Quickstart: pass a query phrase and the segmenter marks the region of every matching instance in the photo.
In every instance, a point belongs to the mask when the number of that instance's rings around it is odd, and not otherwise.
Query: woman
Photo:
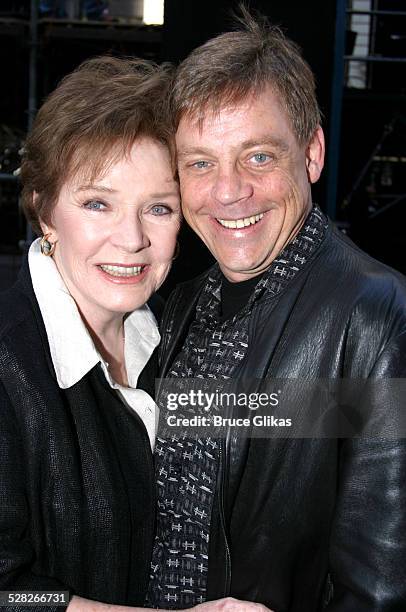
[[[155,517],[154,474],[151,449],[155,439],[157,416],[152,394],[155,371],[151,357],[160,339],[155,319],[147,302],[165,279],[173,258],[180,219],[179,195],[170,156],[170,138],[161,108],[168,79],[166,71],[139,60],[101,58],[86,62],[62,81],[40,110],[26,144],[22,170],[24,210],[40,238],[33,243],[17,284],[0,298],[0,591],[15,591],[0,602],[12,611],[32,609],[25,604],[35,602],[37,610],[101,611],[140,610],[144,605],[148,583]],[[236,610],[234,599],[199,605],[196,610]]]
[[[155,437],[156,413],[152,395],[155,372],[149,362],[159,339],[155,317],[146,302],[164,281],[173,259],[180,219],[179,195],[169,152],[169,136],[160,107],[167,81],[166,71],[139,60],[100,58],[86,62],[62,81],[40,110],[26,144],[22,170],[24,208],[35,230],[42,238],[34,242],[17,284],[0,299],[0,590],[65,591],[90,599],[131,606],[144,605],[154,527],[154,486],[151,448]],[[73,597],[69,610],[104,607]],[[14,609],[23,609],[27,597],[16,596]],[[56,597],[43,610],[55,609]]]

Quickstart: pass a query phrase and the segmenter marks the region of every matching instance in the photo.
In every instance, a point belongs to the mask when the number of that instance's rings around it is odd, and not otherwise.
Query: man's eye
[[[84,203],[83,207],[88,210],[92,210],[96,211],[103,210],[107,207],[106,206],[103,202],[96,200],[92,200],[85,203]]]
[[[154,205],[151,209],[151,213],[154,215],[159,216],[168,214],[172,211],[171,210],[168,206],[161,204],[156,204],[158,205]]]
[[[198,161],[193,163],[192,166],[198,169],[204,169],[208,167],[209,165],[210,164],[206,161],[200,160]]]
[[[256,153],[250,158],[254,163],[259,165],[267,163],[271,158],[272,157],[268,154],[262,153]]]

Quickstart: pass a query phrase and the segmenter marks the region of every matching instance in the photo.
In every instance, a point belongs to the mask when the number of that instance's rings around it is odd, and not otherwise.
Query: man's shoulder
[[[406,298],[406,277],[400,272],[377,260],[361,249],[334,226],[319,257],[321,266],[327,272],[336,274],[336,282],[345,282],[348,288],[361,289],[365,287],[370,291],[377,292],[397,291]]]
[[[312,278],[308,280],[310,291],[316,301],[320,300],[328,312],[334,313],[343,321],[349,316],[354,323],[358,321],[361,329],[376,328],[379,324],[385,328],[390,327],[398,331],[406,329],[406,276],[372,257],[358,247],[347,237],[334,227],[319,256]]]
[[[359,247],[345,234],[332,224],[330,236],[330,241],[327,241],[327,248],[336,253],[338,258],[344,257],[347,261],[352,261],[355,267],[362,271],[368,271],[373,270],[383,275],[396,276],[401,283],[406,284],[406,277],[400,272],[378,260],[364,251]]]

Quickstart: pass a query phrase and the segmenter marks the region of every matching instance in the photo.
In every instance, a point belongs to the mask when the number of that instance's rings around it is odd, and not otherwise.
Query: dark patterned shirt
[[[154,607],[181,609],[202,603],[206,597],[211,513],[216,486],[219,457],[218,440],[189,433],[175,434],[161,425],[155,448],[155,458],[157,489],[157,527],[151,565],[152,569],[147,604]],[[253,304],[265,294],[270,294],[276,298],[282,290],[295,276],[323,240],[328,221],[316,206],[310,213],[300,232],[260,278],[245,306],[231,318],[221,321],[221,272],[216,264],[210,271],[196,307],[196,315],[183,346],[175,360],[169,374],[180,393],[191,386],[186,379],[228,379],[234,377],[245,356],[249,345],[248,327]],[[166,410],[158,397],[159,409]]]

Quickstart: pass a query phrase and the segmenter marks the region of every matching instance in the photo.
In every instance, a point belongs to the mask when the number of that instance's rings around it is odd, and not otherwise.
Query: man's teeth
[[[265,213],[261,213],[256,215],[240,219],[235,220],[231,220],[217,219],[218,222],[224,227],[233,229],[238,228],[248,227],[250,225],[254,225],[263,218],[264,214]]]
[[[127,277],[131,276],[135,276],[140,274],[144,266],[136,266],[128,267],[109,265],[100,265],[100,268],[104,271],[113,276]]]

